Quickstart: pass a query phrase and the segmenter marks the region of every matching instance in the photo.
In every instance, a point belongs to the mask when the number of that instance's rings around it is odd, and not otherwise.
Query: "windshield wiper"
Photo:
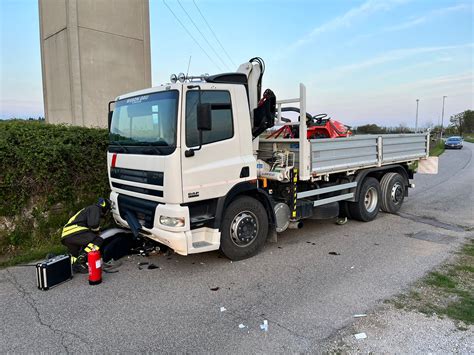
[[[119,142],[117,141],[111,141],[110,144],[119,146],[122,150],[122,151],[127,153],[129,152],[127,148]]]
[[[151,144],[145,144],[144,146],[149,148],[143,150],[144,155],[145,154],[149,154],[153,152],[157,153],[161,155],[163,154],[163,152],[159,147],[159,146]],[[163,146],[165,145],[160,145]]]
[[[149,145],[146,146],[150,148],[147,148],[142,151],[143,154],[149,154],[158,153],[160,155],[164,154],[163,153],[159,148]]]
[[[146,143],[145,144],[156,146],[169,146],[169,144],[164,140],[160,140],[158,141]]]
[[[163,150],[159,148],[162,147],[169,147],[169,145],[166,141],[162,140],[158,140],[160,141],[150,142],[140,142],[139,146],[148,147],[141,152],[144,154],[151,154],[154,152],[159,154],[163,154]]]

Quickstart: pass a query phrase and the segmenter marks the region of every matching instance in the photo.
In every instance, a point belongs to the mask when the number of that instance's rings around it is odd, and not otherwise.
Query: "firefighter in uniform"
[[[109,200],[104,198],[99,198],[97,204],[86,207],[75,214],[67,223],[63,228],[61,243],[67,247],[69,252],[72,256],[73,269],[77,272],[86,272],[87,253],[93,250],[100,250],[103,240],[99,234],[100,220],[111,210],[111,204]]]

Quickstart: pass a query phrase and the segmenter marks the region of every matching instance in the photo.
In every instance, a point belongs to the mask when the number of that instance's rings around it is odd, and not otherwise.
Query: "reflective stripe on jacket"
[[[92,205],[81,210],[69,219],[67,223],[64,227],[62,233],[62,238],[82,231],[90,230],[95,232],[99,230],[99,225],[101,214],[100,206]]]

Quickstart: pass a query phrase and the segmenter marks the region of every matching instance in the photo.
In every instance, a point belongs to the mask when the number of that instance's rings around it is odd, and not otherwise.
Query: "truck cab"
[[[256,189],[256,159],[253,154],[250,112],[246,84],[218,83],[210,81],[180,83],[178,82],[122,95],[116,98],[110,124],[110,143],[108,153],[108,169],[114,218],[119,225],[129,228],[136,228],[139,233],[166,245],[182,255],[220,249],[220,230],[216,212],[224,208],[225,198],[232,189],[249,190]],[[198,129],[198,116],[203,107],[207,110],[208,120],[206,129]]]

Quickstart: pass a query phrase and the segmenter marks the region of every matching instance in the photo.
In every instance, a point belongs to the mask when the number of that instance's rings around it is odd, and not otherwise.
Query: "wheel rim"
[[[370,187],[367,191],[365,195],[364,200],[365,207],[367,212],[371,213],[375,210],[378,202],[378,196],[377,191],[374,187]]]
[[[391,190],[391,199],[394,204],[399,204],[403,199],[403,188],[401,184],[397,182],[397,183],[394,184]]]
[[[247,211],[243,211],[236,215],[233,219],[230,226],[230,233],[231,239],[234,244],[239,247],[246,247],[254,242],[258,234],[259,226],[257,218],[253,212]]]

